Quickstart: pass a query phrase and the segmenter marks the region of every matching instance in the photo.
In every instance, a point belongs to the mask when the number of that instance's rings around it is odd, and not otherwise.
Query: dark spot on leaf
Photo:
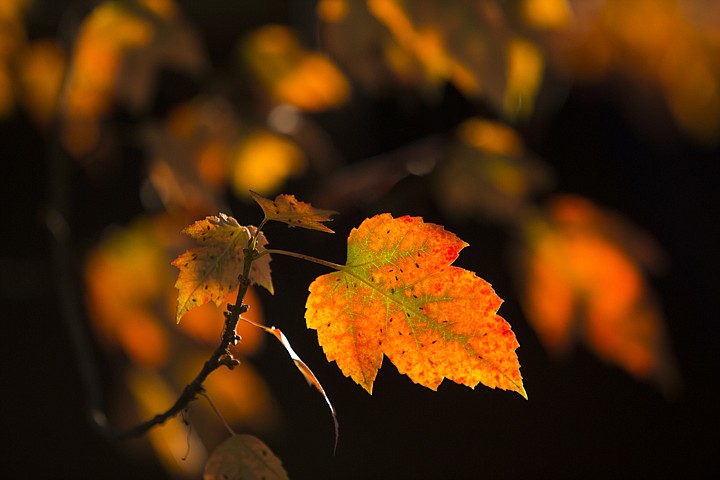
[[[418,268],[419,270],[420,266],[416,261],[415,265],[417,269]]]
[[[379,340],[378,343],[379,346],[383,345],[382,344],[382,340]]]
[[[400,331],[398,331],[399,336],[402,336],[404,334]]]
[[[185,262],[184,267],[188,267],[188,265],[190,264],[186,263]]]
[[[433,344],[434,344],[438,341],[436,340],[434,340],[430,343]]]
[[[405,312],[406,315],[409,319],[410,317],[410,313],[409,312]]]

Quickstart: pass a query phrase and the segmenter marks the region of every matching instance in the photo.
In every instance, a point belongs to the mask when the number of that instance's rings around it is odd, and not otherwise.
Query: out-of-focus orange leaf
[[[553,181],[548,168],[525,150],[522,140],[518,134],[507,125],[477,118],[472,118],[462,123],[457,130],[457,141],[449,150],[448,158],[440,165],[436,176],[437,200],[447,214],[452,217],[475,216],[508,222],[515,222],[527,207],[533,194],[549,189]]]
[[[350,94],[350,86],[343,75],[325,55],[305,50],[292,30],[287,27],[276,25],[269,25],[257,30],[246,39],[243,46],[243,57],[260,82],[277,102],[291,104],[303,110],[314,112],[336,107],[346,102]]]
[[[263,197],[250,190],[250,195],[261,207],[267,220],[277,221],[285,223],[292,227],[296,226],[329,233],[335,233],[322,223],[332,221],[331,216],[338,213],[334,211],[318,209],[307,203],[296,200],[295,195],[280,194],[273,200]]]
[[[306,169],[306,158],[300,149],[290,140],[280,135],[262,130],[253,133],[244,138],[237,146],[233,161],[231,182],[235,193],[240,196],[249,196],[248,191],[252,190],[264,195],[275,193],[288,178],[301,174]]]
[[[5,0],[0,3],[0,119],[12,112],[15,106],[15,100],[13,80],[13,63],[19,53],[26,42],[26,35],[22,15],[30,4],[31,0]]]
[[[200,96],[178,106],[169,113],[165,122],[147,128],[145,139],[152,155],[149,178],[160,200],[166,209],[174,210],[178,208],[188,211],[210,212],[219,210],[222,205],[221,199],[224,194],[232,166],[233,153],[240,134],[240,121],[234,109],[226,100],[211,96]]]
[[[178,290],[178,305],[176,319],[178,323],[184,314],[192,308],[211,302],[221,306],[227,294],[237,288],[238,276],[242,273],[245,256],[244,250],[248,248],[249,240],[257,234],[256,248],[261,252],[268,243],[262,232],[257,232],[254,226],[242,226],[233,218],[222,213],[217,216],[208,216],[205,220],[197,221],[182,231],[199,241],[201,246],[187,251],[179,256],[171,263],[180,270],[175,286]],[[262,286],[272,293],[273,289],[270,274],[270,255],[265,255],[254,261],[249,276],[252,283]]]
[[[306,307],[307,326],[318,331],[318,339],[329,361],[335,361],[343,373],[352,378],[370,393],[385,354],[401,372],[408,375],[413,381],[434,390],[446,378],[474,388],[478,384],[515,391],[526,398],[515,350],[519,345],[508,323],[496,313],[502,301],[488,283],[469,271],[450,265],[467,244],[438,225],[424,223],[419,217],[392,218],[388,213],[366,220],[349,235],[347,264],[337,272],[321,276],[312,283]]]
[[[90,254],[86,261],[85,271],[88,311],[97,331],[109,345],[118,345],[132,361],[138,365],[149,367],[158,367],[167,363],[170,347],[166,332],[161,325],[161,321],[152,311],[153,304],[160,296],[170,279],[167,267],[167,257],[149,222],[140,222],[129,229],[118,233],[107,239],[103,246]]]
[[[615,232],[620,225],[615,218],[580,197],[564,196],[555,199],[550,205],[546,219],[537,218],[528,222],[524,307],[531,323],[548,349],[556,354],[566,352],[574,342],[582,340],[600,357],[623,368],[636,377],[655,381],[670,393],[676,385],[676,368],[669,352],[662,319],[649,290],[640,267],[628,248],[615,239],[631,237],[633,231]]]
[[[252,435],[234,435],[217,447],[211,454],[204,471],[204,480],[285,480],[289,478],[279,458],[260,440]]]
[[[114,101],[121,101],[135,111],[146,106],[152,93],[156,71],[161,66],[168,66],[190,72],[197,72],[204,66],[204,59],[194,34],[174,11],[173,2],[149,1],[128,2],[108,1],[95,8],[84,21],[80,29],[74,49],[63,96],[62,110],[64,121],[62,128],[63,141],[69,152],[78,157],[88,154],[97,146],[101,136],[100,119],[109,112]]]
[[[530,113],[543,73],[544,61],[541,49],[532,42],[529,30],[554,30],[563,25],[562,1],[553,2],[553,6],[542,6],[534,2],[468,2],[454,0],[440,3],[432,0],[403,1],[399,0],[349,0],[344,2],[321,2],[318,7],[320,17],[323,22],[321,34],[328,48],[359,81],[366,88],[376,91],[386,84],[398,83],[404,86],[411,86],[431,96],[436,96],[445,82],[451,82],[467,96],[484,98],[509,117],[519,117]]]
[[[225,322],[224,312],[227,304],[233,304],[237,296],[237,289],[233,289],[225,298],[223,304],[219,307],[213,303],[208,303],[192,309],[185,313],[180,324],[180,329],[194,339],[209,347],[215,347],[220,341]],[[232,354],[240,356],[247,356],[257,351],[263,343],[264,336],[260,329],[243,322],[239,322],[235,331],[242,339],[238,344],[230,347]],[[249,319],[254,323],[264,325],[262,306],[254,288],[250,287],[247,291],[243,303],[249,306],[248,310],[242,316]],[[176,298],[173,294],[173,315],[176,307]]]
[[[720,20],[720,13],[714,3],[701,0],[609,0],[602,2],[572,2],[576,10],[575,20],[565,29],[558,32],[551,50],[557,65],[577,79],[594,79],[618,72],[642,86],[650,85],[661,90],[679,126],[687,133],[701,141],[714,144],[720,141],[720,41],[716,26]],[[646,118],[640,117],[640,121],[647,122]],[[637,110],[636,104],[629,107]]]
[[[35,121],[41,125],[48,125],[55,113],[65,71],[66,63],[65,53],[55,41],[43,40],[31,44],[25,49],[19,62],[19,80],[21,87],[21,96],[23,104]]]

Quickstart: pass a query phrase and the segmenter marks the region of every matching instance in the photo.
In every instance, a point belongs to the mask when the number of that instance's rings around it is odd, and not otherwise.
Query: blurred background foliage
[[[365,217],[382,211],[423,216],[456,232],[478,248],[460,258],[493,284],[509,305],[502,312],[517,331],[530,404],[507,408],[539,413],[563,396],[557,407],[571,416],[597,405],[569,404],[575,380],[608,376],[621,385],[619,397],[638,395],[653,406],[645,416],[662,416],[689,397],[704,372],[686,368],[696,360],[706,365],[702,347],[692,361],[676,356],[697,338],[718,331],[714,323],[687,324],[681,299],[669,300],[679,287],[663,278],[692,246],[709,205],[700,186],[717,184],[720,105],[720,7],[708,0],[343,0],[243,2],[150,0],[80,1],[0,0],[0,120],[7,142],[20,140],[5,161],[43,163],[45,151],[59,166],[43,177],[51,191],[65,190],[70,206],[58,226],[52,199],[45,207],[51,233],[70,227],[79,296],[109,380],[103,387],[111,423],[127,427],[168,407],[218,343],[223,313],[209,304],[192,311],[176,326],[173,258],[191,245],[179,230],[196,220],[223,210],[247,225],[262,219],[247,191],[269,196],[283,192],[342,213],[333,226],[339,235],[327,241],[310,233],[268,228],[270,244],[342,262],[345,234]],[[283,352],[266,346],[261,330],[242,327],[238,369],[213,373],[205,386],[214,406],[234,428],[267,439],[291,471],[322,477],[433,478],[433,469],[384,465],[390,458],[348,438],[363,421],[376,422],[378,438],[389,418],[372,419],[358,409],[369,408],[362,392],[342,385],[302,326],[303,296],[316,268],[277,261],[275,298],[250,291],[252,321],[281,326],[307,357],[341,410],[341,454],[331,458],[331,429],[321,403],[282,362]],[[208,454],[228,433],[208,402],[200,398],[187,415],[151,432],[148,446],[104,447],[103,454],[142,468],[161,459],[149,475],[198,478]],[[525,422],[505,420],[485,433],[480,423],[470,428],[520,467],[488,466],[488,472],[505,479],[532,472],[560,477],[595,472],[595,441],[580,456],[563,441],[555,446],[574,452],[574,460],[556,452],[546,467],[538,467],[539,456],[511,440],[534,428],[551,435],[550,427],[521,414]],[[624,453],[602,471],[612,474],[662,472],[666,464],[647,465],[652,446],[624,445],[638,455],[625,472],[616,472]],[[475,479],[468,450],[449,443],[440,454],[467,456],[444,472]],[[661,428],[675,434],[667,450],[693,435],[682,426],[683,411]],[[434,404],[405,384],[391,403]],[[494,396],[484,408],[503,408],[501,392],[463,392],[469,398]],[[105,457],[89,460],[78,445],[78,470],[104,467]],[[701,284],[707,267],[689,266],[684,277]],[[409,428],[450,442],[429,423]],[[568,436],[594,435],[592,426],[568,427]],[[412,442],[403,448],[409,464],[424,465],[411,450]],[[408,425],[399,423],[394,441],[404,443]],[[6,257],[8,279],[23,266]],[[618,417],[630,422],[642,401]],[[706,286],[696,285],[701,302],[709,298]],[[652,232],[633,223],[633,215],[651,225]],[[693,226],[683,236],[679,219]],[[681,451],[670,465],[685,465]],[[469,435],[455,427],[452,439]],[[629,427],[638,442],[648,439]],[[672,171],[696,175],[683,180]],[[82,410],[81,393],[72,407]],[[320,432],[303,430],[310,421]]]

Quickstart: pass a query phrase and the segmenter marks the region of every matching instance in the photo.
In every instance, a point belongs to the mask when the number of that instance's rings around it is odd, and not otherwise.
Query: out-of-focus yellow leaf
[[[350,86],[344,76],[324,54],[306,51],[290,28],[277,25],[270,25],[257,30],[244,41],[242,51],[244,59],[263,87],[268,90],[275,101],[293,105],[303,110],[314,112],[336,107],[346,102],[350,93]]]
[[[565,353],[576,341],[582,341],[601,358],[624,369],[637,378],[655,382],[668,393],[673,393],[678,381],[676,367],[670,353],[661,315],[654,303],[640,266],[628,248],[615,239],[632,237],[633,231],[618,223],[615,218],[580,197],[565,196],[555,198],[549,208],[546,218],[533,218],[526,224],[525,287],[523,303],[528,318],[546,347],[553,353]],[[616,228],[625,228],[624,232],[616,232]]]
[[[279,419],[278,411],[272,399],[272,395],[265,381],[249,363],[243,362],[231,370],[223,368],[219,369],[209,376],[205,383],[205,388],[213,403],[218,410],[229,423],[242,426],[247,429],[252,429],[256,431],[269,431],[277,426]],[[198,358],[193,371],[198,372],[206,358]]]
[[[207,451],[197,434],[189,430],[180,418],[171,418],[161,426],[151,429],[148,433],[151,442],[159,458],[168,470],[183,478],[197,478],[201,473],[207,458]],[[138,369],[129,369],[126,376],[126,381],[137,402],[140,415],[145,419],[169,408],[180,394],[180,390],[172,387],[158,374]]]
[[[508,48],[508,65],[507,84],[504,101],[504,112],[512,117],[525,117],[532,113],[534,105],[534,100],[542,79],[544,62],[542,53],[534,43],[518,37],[510,41]]]
[[[33,43],[25,49],[19,63],[19,75],[22,99],[24,106],[39,125],[48,125],[56,110],[65,70],[66,61],[64,52],[56,42],[46,40]]]
[[[549,189],[552,179],[549,169],[537,159],[525,151],[522,140],[516,132],[504,124],[472,117],[457,128],[457,142],[450,148],[448,158],[439,166],[436,178],[437,200],[447,214],[454,217],[475,216],[508,222],[517,221],[526,209],[533,194]]]
[[[572,13],[568,4],[568,0],[523,0],[521,4],[522,14],[523,20],[530,26],[540,29],[557,29],[567,26],[572,17]]]
[[[263,195],[269,195],[278,191],[287,179],[301,174],[306,169],[306,158],[300,149],[291,141],[284,137],[265,130],[261,130],[250,134],[239,143],[235,155],[231,181],[235,193],[239,196],[249,197],[249,190],[255,191]]]

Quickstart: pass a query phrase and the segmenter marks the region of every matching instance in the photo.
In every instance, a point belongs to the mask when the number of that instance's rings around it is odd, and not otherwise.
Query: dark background
[[[628,120],[627,85],[615,78],[597,85],[571,88],[558,111],[535,117],[520,127],[528,146],[555,170],[558,191],[576,193],[620,212],[653,235],[669,257],[667,272],[650,280],[666,316],[668,332],[685,384],[679,397],[668,400],[654,386],[639,382],[580,348],[562,363],[549,357],[522,315],[508,262],[509,233],[493,225],[444,219],[428,193],[428,178],[409,177],[376,201],[349,208],[333,221],[334,237],[269,225],[267,232],[276,248],[290,247],[337,262],[344,261],[345,239],[350,229],[374,213],[413,214],[443,225],[471,244],[456,263],[488,279],[505,302],[499,312],[511,323],[521,345],[518,351],[529,401],[509,392],[464,388],[446,381],[436,393],[414,384],[385,361],[371,397],[327,362],[303,319],[307,285],[324,269],[285,258],[273,260],[275,297],[263,296],[267,321],[281,326],[298,352],[319,377],[337,409],[341,430],[337,454],[333,456],[333,425],[321,398],[307,386],[281,348],[272,342],[252,360],[266,378],[282,409],[284,421],[280,434],[266,439],[293,478],[711,478],[720,467],[714,438],[719,424],[716,404],[720,334],[718,308],[720,153],[717,147],[698,147],[673,129],[658,97],[647,123],[665,125],[664,130],[644,130]],[[2,411],[5,436],[3,478],[165,478],[158,464],[131,456],[127,447],[108,443],[95,434],[87,422],[83,388],[61,315],[59,294],[51,270],[52,239],[44,223],[55,178],[50,174],[47,139],[20,112],[0,122],[0,144],[5,166],[2,182],[3,201],[2,302],[4,314]],[[445,133],[478,108],[449,88],[442,102],[434,106],[357,97],[348,108],[317,120],[328,128],[345,158],[356,162],[434,133]],[[69,171],[73,264],[69,276],[80,274],[82,255],[106,224],[126,222],[141,210],[138,187],[144,172],[138,153],[130,151],[118,174],[98,185],[90,180],[86,171],[74,164]],[[320,179],[303,178],[289,184],[285,190],[311,201]],[[97,366],[108,387],[119,381],[102,352],[96,349]],[[235,203],[234,216],[258,222],[257,210]]]

